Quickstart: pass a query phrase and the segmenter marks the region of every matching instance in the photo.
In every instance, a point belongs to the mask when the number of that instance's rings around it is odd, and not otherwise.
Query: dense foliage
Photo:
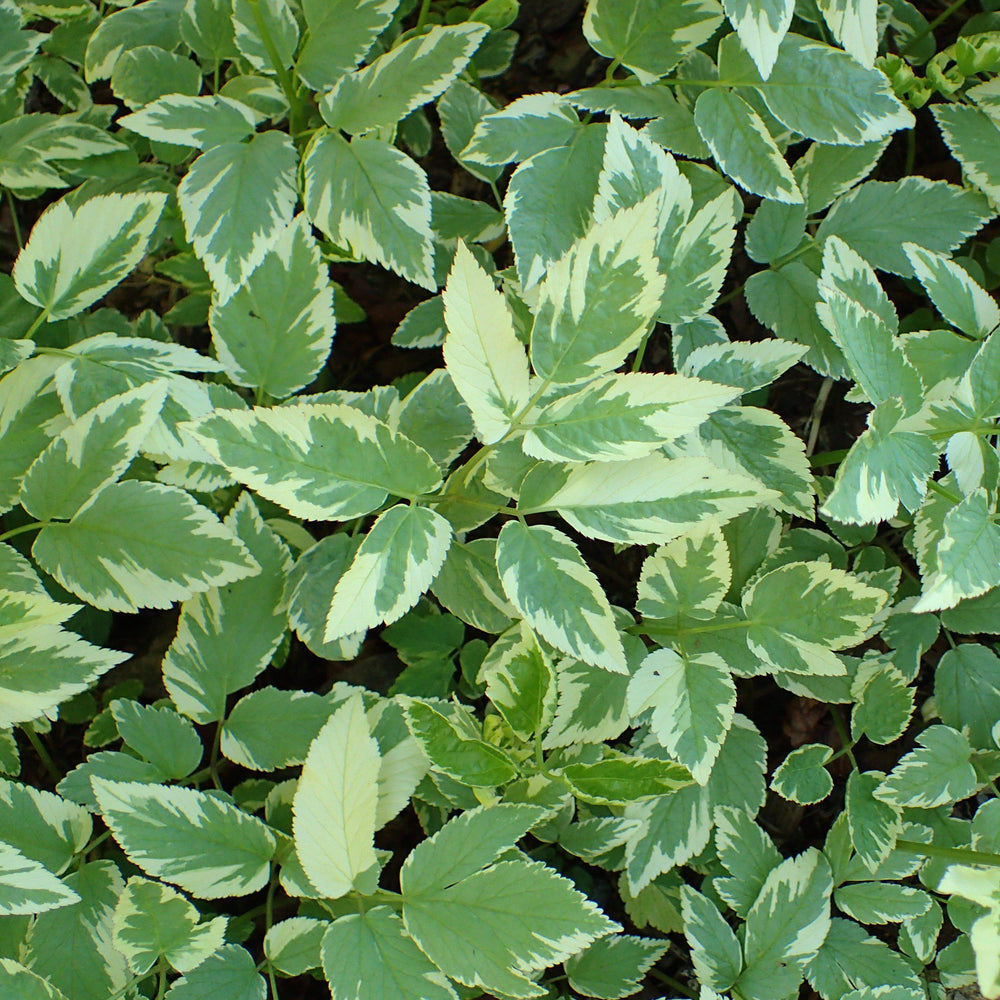
[[[10,252],[0,294],[0,996],[49,1000],[308,998],[430,1000],[654,996],[744,1000],[935,1000],[964,985],[1000,994],[1000,556],[1000,310],[990,291],[1000,285],[1000,17],[993,2],[929,11],[904,0],[591,0],[560,28],[585,55],[566,81],[518,86],[518,40],[543,43],[535,4],[388,0],[0,0],[0,234]],[[388,301],[407,308],[389,330],[375,320]]]

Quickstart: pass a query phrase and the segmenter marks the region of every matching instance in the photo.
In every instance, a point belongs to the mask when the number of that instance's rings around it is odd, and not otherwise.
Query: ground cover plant
[[[1000,994],[1000,525],[1000,307],[1000,17],[993,2],[654,0],[472,5],[436,0],[0,0],[0,506],[0,997],[63,1000],[590,998],[902,1000]]]

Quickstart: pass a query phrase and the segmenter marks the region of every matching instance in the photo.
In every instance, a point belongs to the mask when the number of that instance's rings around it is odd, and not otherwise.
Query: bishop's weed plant
[[[1000,236],[1000,16],[994,2],[913,5],[905,0],[590,0],[559,29],[584,57],[549,86],[524,85],[518,54],[553,8],[500,0],[0,0],[0,248],[8,261],[0,292],[0,999],[59,1000],[618,998],[941,1000],[966,987],[1000,998],[1000,460]],[[385,333],[373,319],[381,300],[406,301],[405,317]],[[343,337],[393,356],[388,378],[366,349],[338,352]]]

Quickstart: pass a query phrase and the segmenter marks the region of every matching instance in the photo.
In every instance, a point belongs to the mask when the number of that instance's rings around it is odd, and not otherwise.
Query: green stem
[[[11,191],[8,188],[6,195],[14,233],[17,244],[19,249],[23,248],[23,241],[16,209],[16,202]]]
[[[937,17],[927,24],[929,25],[919,33],[911,38],[904,48],[898,54],[905,57],[914,47],[919,42],[934,31],[939,25],[943,23],[953,14],[962,8],[968,0],[956,0]]]
[[[18,535],[43,528],[57,522],[47,521],[39,521],[17,527],[0,534],[0,543]]]
[[[46,322],[49,312],[48,308],[45,308],[35,319],[23,336],[23,339],[31,339],[34,334],[41,325]]]
[[[901,839],[896,841],[895,849],[909,853],[961,863],[976,864],[989,867],[1000,867],[1000,854],[983,852],[968,848],[947,847]]]
[[[272,871],[265,902],[265,935],[273,925],[273,908],[274,896],[278,882],[277,866],[272,865]],[[267,959],[267,974],[270,990],[270,1000],[279,1000],[277,984],[272,963]]]
[[[422,0],[420,9],[415,27],[415,33],[419,33],[425,25],[427,17],[428,17],[431,4],[431,0]]]
[[[656,323],[652,323],[649,327],[643,337],[636,351],[632,366],[632,372],[635,373],[640,370],[646,349]]]
[[[63,773],[56,765],[31,723],[25,723],[21,727],[45,768],[56,784],[62,780]]]
[[[944,498],[956,505],[962,503],[962,498],[943,487],[936,481],[932,479],[928,481],[928,487],[933,491],[937,493]]]
[[[830,713],[842,742],[842,747],[851,762],[854,771],[860,771],[856,758],[853,753],[853,748],[855,744],[838,708],[833,705],[829,705]]]
[[[649,969],[648,974],[660,982],[667,986],[673,991],[691,999],[696,1000],[697,995],[691,991],[676,979],[662,972],[654,966]]]

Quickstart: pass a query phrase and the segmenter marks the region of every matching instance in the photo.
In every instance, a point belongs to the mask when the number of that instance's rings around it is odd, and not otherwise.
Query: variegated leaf
[[[640,458],[651,453],[663,444],[689,433],[705,420],[712,411],[735,399],[736,390],[710,382],[675,374],[650,374],[634,373],[597,378],[580,390],[560,397],[532,414],[523,445],[527,455],[553,462],[618,461]]]
[[[463,70],[489,30],[486,25],[473,21],[458,24],[433,26],[426,33],[415,35],[381,55],[361,70],[342,76],[329,92],[324,93],[319,102],[320,112],[328,125],[354,135],[394,126],[414,109],[437,98]]]
[[[664,620],[687,618],[707,619],[714,615],[727,593],[732,579],[729,551],[719,526],[712,520],[698,525],[657,550],[644,560],[638,583],[636,609],[644,618]]]
[[[444,344],[445,363],[457,389],[471,410],[480,439],[486,444],[495,443],[510,429],[512,419],[528,404],[529,369],[525,351],[515,332],[512,318],[504,297],[464,244],[460,242],[443,296],[445,321],[448,331]]]
[[[180,886],[199,898],[210,899],[251,894],[267,883],[269,865],[278,844],[266,824],[217,796],[187,788],[132,782],[116,782],[94,777],[92,783],[102,817],[131,862],[149,874]]]
[[[898,808],[915,808],[932,809],[942,805],[949,805],[973,795],[980,782],[971,760],[972,751],[968,739],[963,733],[945,725],[934,725],[924,730],[917,738],[918,747],[903,756],[891,772],[873,792],[875,799]]]
[[[822,12],[824,18],[834,37],[844,49],[862,65],[868,67],[874,64],[878,49],[879,35],[877,20],[877,0],[817,0],[817,5]]]
[[[408,611],[428,588],[442,566],[452,539],[451,525],[439,514],[429,508],[398,504],[382,513],[364,538],[352,562],[338,582],[326,620],[324,641],[329,642],[382,623],[391,623]]]
[[[949,103],[934,104],[931,109],[946,143],[954,156],[961,164],[966,175],[995,205],[1000,202],[1000,172],[997,168],[992,152],[1000,132],[995,113],[990,115],[980,108],[974,108],[962,103]]]
[[[279,131],[271,130],[256,135],[247,143],[228,142],[210,149],[193,162],[178,188],[177,196],[188,237],[210,276],[219,302],[225,302],[260,263],[291,219],[297,195],[296,180],[298,157],[290,138]]]
[[[304,160],[304,203],[311,220],[336,243],[346,247],[357,257],[373,261],[432,291],[437,288],[433,274],[433,250],[430,190],[425,172],[402,151],[375,139],[359,137],[348,143],[340,134],[322,133],[309,147]]]
[[[82,505],[103,487],[117,478],[128,466],[138,451],[158,416],[165,397],[165,384],[152,382],[110,398],[69,425],[41,454],[28,470],[21,484],[21,505],[38,520],[71,519]]]
[[[753,194],[780,202],[798,204],[804,200],[789,166],[760,116],[736,93],[718,88],[704,91],[698,97],[694,111],[697,128],[721,168],[743,188]]]
[[[733,985],[738,977],[743,965],[742,951],[736,935],[721,914],[715,903],[689,885],[681,885],[681,909],[684,925],[684,932],[690,946],[692,963],[701,983],[714,990],[725,991]]]
[[[545,150],[566,145],[581,126],[578,116],[564,96],[556,93],[535,93],[519,98],[500,110],[486,115],[477,123],[468,144],[461,151],[461,160],[488,167],[500,166],[510,162],[521,162]]]
[[[165,655],[162,669],[164,686],[180,712],[200,723],[217,722],[225,718],[227,696],[251,683],[270,662],[287,628],[284,588],[291,561],[287,547],[261,517],[249,494],[243,493],[225,520],[225,524],[243,544],[260,567],[260,573],[189,598],[182,606],[176,634]],[[238,646],[230,642],[233,634],[241,636]]]
[[[538,634],[566,654],[614,673],[624,673],[626,669],[624,652],[610,605],[596,578],[584,562],[575,544],[563,533],[548,525],[527,525],[519,521],[510,521],[502,528],[498,537],[496,557],[498,571],[507,597]]]
[[[311,89],[320,90],[335,85],[342,76],[353,69],[371,48],[377,37],[390,24],[400,0],[304,0],[301,5],[307,29],[296,63],[296,72]]]
[[[682,362],[683,374],[737,387],[744,393],[769,385],[804,356],[807,350],[805,346],[776,338],[759,342],[726,342],[697,346]]]
[[[40,531],[31,550],[36,562],[68,589],[95,607],[134,613],[139,607],[168,607],[176,600],[259,573],[259,566],[243,544],[208,511],[179,488],[131,480],[107,486],[65,523],[50,524]]]
[[[360,693],[354,693],[331,717],[312,743],[305,761],[293,802],[295,850],[304,872],[322,896],[335,900],[350,891],[359,877],[377,861],[373,841],[376,826],[377,784],[380,762],[378,745],[372,737]]]
[[[286,227],[244,284],[225,303],[213,305],[209,318],[216,355],[234,384],[256,388],[279,400],[307,386],[317,376],[330,350],[335,328],[332,287],[327,270],[304,215],[299,215]]]
[[[654,255],[658,199],[652,197],[634,207],[624,210],[577,241],[562,258],[549,268],[543,283],[531,335],[530,352],[535,373],[551,382],[572,383],[616,369],[643,340],[657,311],[665,284]]]
[[[303,404],[241,412],[218,412],[198,422],[193,436],[238,480],[299,517],[319,520],[344,519],[360,516],[378,508],[390,493],[405,496],[432,491],[441,483],[440,473],[429,455],[406,438],[391,431],[387,425],[347,404]]]
[[[510,642],[504,643],[502,638],[492,648],[480,668],[485,679],[487,696],[517,736],[526,741],[546,730],[553,718],[557,700],[556,675],[550,660],[529,628],[522,622],[520,627],[514,626]]]
[[[234,0],[232,13],[235,43],[240,52],[255,69],[268,73],[275,73],[292,65],[299,37],[299,29],[292,6],[285,0]]]
[[[29,858],[7,843],[0,842],[0,916],[33,915],[49,910],[71,905],[79,900],[79,896],[40,863]]]
[[[555,509],[573,528],[590,537],[630,544],[665,544],[709,516],[727,521],[753,506],[771,500],[775,494],[745,476],[723,472],[702,458],[668,459],[660,455],[623,462],[592,462],[584,465],[562,466],[539,465],[524,478],[518,506],[522,514]]]
[[[56,202],[37,220],[27,243],[15,262],[12,274],[17,291],[27,300],[43,308],[49,320],[63,319],[77,314],[119,283],[143,257],[166,200],[164,195],[157,193],[131,193],[95,196],[74,209],[65,201]]]
[[[790,562],[757,578],[744,594],[743,609],[747,616],[747,637],[751,650],[775,671],[836,676],[845,673],[845,668],[833,651],[848,648],[862,641],[873,620],[889,598],[886,592],[869,586],[856,577],[825,562]],[[796,595],[795,602],[789,602],[788,594]]]
[[[258,117],[251,108],[241,102],[217,95],[187,96],[180,94],[169,94],[150,103],[138,111],[118,119],[117,125],[154,141],[170,143],[204,149],[230,142],[240,142],[255,131]]]
[[[767,79],[777,57],[780,44],[790,25],[794,11],[794,0],[766,0],[755,2],[751,0],[722,0],[727,17],[736,29],[743,46],[751,56],[762,78]]]
[[[736,699],[736,689],[725,663],[718,654],[710,652],[683,656],[671,649],[661,648],[650,653],[630,682],[628,692],[629,714],[636,719],[651,709],[650,729],[654,737],[670,754],[687,767],[694,780],[705,785],[734,716]]]
[[[852,447],[838,469],[833,489],[822,507],[822,513],[841,522],[851,524],[870,524],[896,517],[900,503],[912,513],[919,509],[928,488],[927,482],[939,467],[938,449],[931,437],[916,430],[908,430],[901,402],[895,398],[888,398],[869,413],[869,426]]]
[[[584,20],[584,32],[589,43],[599,53],[631,69],[642,83],[651,83],[670,72],[685,55],[709,39],[722,22],[722,8],[713,0],[681,0],[675,3],[664,4],[658,0],[638,0],[634,4],[623,5],[615,0],[589,0]]]
[[[140,45],[155,45],[170,52],[180,44],[179,19],[185,0],[147,0],[143,4],[116,10],[102,20],[88,38],[83,66],[87,83],[109,78],[123,52]]]

